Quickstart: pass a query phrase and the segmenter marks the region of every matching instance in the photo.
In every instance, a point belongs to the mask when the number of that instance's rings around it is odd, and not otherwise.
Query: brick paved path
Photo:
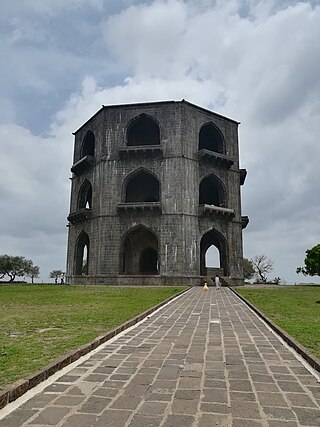
[[[320,426],[320,385],[315,378],[303,365],[255,315],[227,287],[217,291],[211,287],[207,293],[201,288],[194,288],[167,305],[145,321],[101,349],[88,359],[47,387],[0,421],[0,427],[30,426],[87,427],[145,427],[212,427],[216,426],[249,427],[263,426],[275,427]]]

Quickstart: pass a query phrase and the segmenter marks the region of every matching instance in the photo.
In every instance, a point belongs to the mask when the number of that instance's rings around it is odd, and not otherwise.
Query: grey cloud
[[[242,1],[136,1],[108,2],[93,1],[86,5],[84,1],[56,2],[30,2],[31,12],[24,4],[19,11],[17,1],[3,6],[5,19],[15,14],[27,25],[10,40],[6,39],[0,48],[7,58],[2,84],[5,101],[0,103],[0,111],[11,110],[7,115],[16,125],[3,125],[0,143],[5,156],[1,164],[0,207],[5,226],[0,231],[2,252],[34,257],[44,272],[54,268],[64,268],[66,246],[66,216],[68,212],[69,182],[73,139],[71,132],[75,130],[104,104],[185,98],[195,103],[241,121],[240,132],[240,147],[242,166],[248,168],[248,178],[243,189],[243,214],[250,215],[250,223],[244,234],[245,255],[249,257],[264,252],[275,261],[275,274],[296,282],[295,268],[303,262],[305,249],[319,242],[319,188],[319,134],[320,90],[318,81],[319,47],[314,41],[319,39],[320,9],[314,2]],[[37,136],[40,122],[43,138]],[[82,6],[75,11],[75,4]]]

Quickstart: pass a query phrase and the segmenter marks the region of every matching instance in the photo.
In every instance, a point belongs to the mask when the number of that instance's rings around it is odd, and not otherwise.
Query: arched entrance
[[[220,270],[220,274],[227,276],[229,275],[228,256],[228,247],[227,242],[223,235],[216,230],[211,230],[204,234],[201,240],[200,245],[200,275],[206,275],[213,270],[217,270],[216,273]],[[218,250],[219,254],[219,262],[217,266],[208,265],[208,259],[206,259],[207,251],[213,246]],[[216,261],[218,261],[218,257],[216,257]]]
[[[143,226],[138,226],[128,233],[125,238],[123,244],[121,256],[122,258],[122,273],[134,275],[145,274],[150,275],[159,274],[158,249],[158,238],[149,230]]]

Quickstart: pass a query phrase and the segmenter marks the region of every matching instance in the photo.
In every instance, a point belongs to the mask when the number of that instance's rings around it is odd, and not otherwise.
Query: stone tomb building
[[[153,285],[201,284],[201,276],[218,272],[228,284],[241,284],[243,279],[242,229],[248,224],[248,218],[241,216],[240,186],[245,182],[246,170],[239,168],[238,133],[238,122],[182,100],[176,101],[104,106],[75,132],[74,155],[72,178],[67,261],[67,283],[74,284],[138,285]],[[219,261],[215,268],[208,268],[206,264],[206,252],[212,245],[218,249]]]

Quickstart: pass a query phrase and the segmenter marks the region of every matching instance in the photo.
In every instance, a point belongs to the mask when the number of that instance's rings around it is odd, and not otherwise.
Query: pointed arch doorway
[[[122,259],[122,273],[125,274],[140,275],[138,274],[152,275],[159,274],[158,245],[158,240],[155,234],[143,226],[138,226],[127,233],[123,242],[121,255]]]
[[[225,238],[221,233],[216,230],[212,229],[203,235],[200,244],[200,275],[206,275],[211,272],[222,275],[226,276],[229,275],[228,256],[228,246],[227,242]]]

